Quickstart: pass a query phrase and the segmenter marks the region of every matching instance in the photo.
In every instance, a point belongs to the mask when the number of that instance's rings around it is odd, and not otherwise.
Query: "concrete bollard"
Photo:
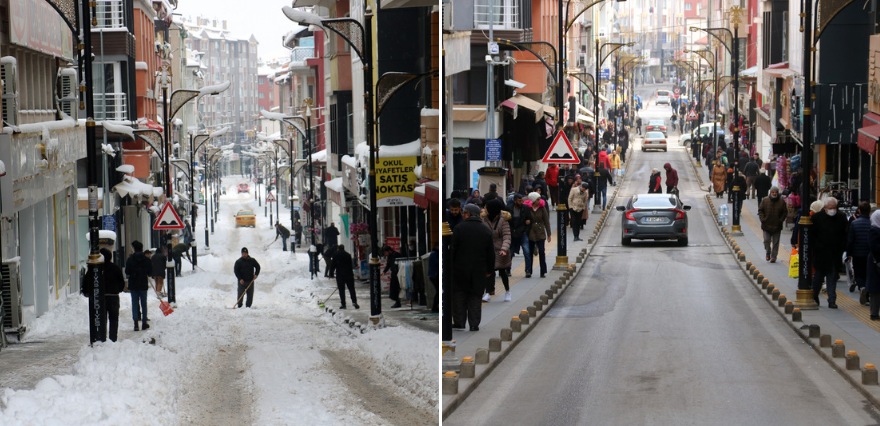
[[[793,308],[792,313],[792,321],[795,322],[801,322],[802,320],[802,314],[799,308]]]
[[[526,308],[527,314],[532,317],[536,316],[537,312],[537,311],[534,306],[530,306]]]
[[[535,302],[534,300],[533,307],[534,307],[536,311],[542,311],[543,309],[543,304],[540,300],[536,300]]]
[[[878,385],[878,373],[876,368],[874,364],[870,363],[866,363],[862,371],[862,385]]]
[[[739,261],[745,261],[746,259],[745,253],[741,252],[739,252],[739,257],[738,255]]]
[[[824,334],[819,337],[820,343],[820,347],[825,348],[826,348],[830,347],[832,343],[831,338],[831,336],[826,334]]]
[[[858,370],[860,363],[859,357],[856,350],[849,350],[846,355],[846,370]]]
[[[755,278],[757,282],[762,282],[765,278],[763,274],[759,272],[758,272]]]
[[[541,295],[539,298],[542,304],[543,305],[547,305],[549,302],[549,296],[545,295]]]
[[[510,325],[510,329],[515,332],[521,332],[522,330],[522,324],[520,318],[521,317],[516,316],[511,318]]]
[[[453,395],[458,394],[458,374],[452,371],[443,373],[442,388],[442,393],[445,395]]]
[[[746,265],[747,270],[751,270],[750,269],[753,265],[751,261],[748,261],[747,260]]]
[[[500,334],[501,341],[512,341],[512,330],[509,328],[502,328]]]
[[[836,339],[831,346],[832,352],[832,358],[843,358],[846,352],[845,349],[844,341],[840,339]]]
[[[467,356],[462,358],[460,370],[460,378],[474,378],[475,374],[475,368],[474,357]]]
[[[765,288],[770,284],[769,279],[765,278],[764,279],[760,281],[760,283],[762,286],[762,288]]]
[[[488,364],[490,359],[490,354],[488,349],[484,348],[477,348],[475,355],[475,360],[476,364]]]
[[[792,314],[794,309],[794,304],[790,301],[786,301],[785,304],[784,309],[785,307],[785,314]]]
[[[545,295],[548,299],[552,299],[554,297],[555,293],[553,290],[547,289],[549,290],[545,290]]]
[[[771,294],[772,299],[777,301],[781,293],[778,288],[774,288],[774,289]]]
[[[530,318],[529,314],[527,310],[522,310],[520,313],[519,318],[522,325],[528,325],[530,320]]]
[[[787,298],[784,294],[780,294],[778,297],[778,305],[779,307],[783,307],[785,306],[787,302]]]
[[[560,286],[564,284],[565,283],[565,279],[563,278],[558,278],[558,279],[554,281],[554,285]]]
[[[773,290],[775,290],[775,285],[773,284],[769,284],[766,289],[767,294],[772,294]]]
[[[818,338],[821,336],[820,327],[821,326],[814,324],[812,324],[808,326],[809,332],[809,338]]]
[[[494,337],[489,339],[489,351],[492,352],[500,352],[501,348],[501,339],[499,338]]]
[[[755,265],[753,264],[749,266],[748,269],[749,274],[754,274],[754,271],[757,269]]]

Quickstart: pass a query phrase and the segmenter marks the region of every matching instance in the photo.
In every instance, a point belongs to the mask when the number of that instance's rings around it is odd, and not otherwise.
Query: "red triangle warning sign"
[[[579,164],[580,161],[568,138],[561,129],[556,135],[548,150],[543,157],[542,162],[546,163]]]
[[[171,203],[166,203],[157,218],[153,226],[153,230],[174,230],[183,229],[185,225],[173,207]]]

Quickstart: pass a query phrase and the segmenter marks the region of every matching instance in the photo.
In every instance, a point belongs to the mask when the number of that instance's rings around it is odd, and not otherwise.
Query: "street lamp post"
[[[623,43],[617,42],[608,42],[600,44],[600,39],[596,38],[595,44],[596,48],[596,58],[594,98],[595,142],[595,146],[596,150],[600,149],[599,140],[598,124],[599,110],[599,85],[601,77],[600,70],[601,64],[615,51],[623,47],[634,46],[634,42]],[[601,205],[601,201],[599,191],[597,190],[599,173],[598,168],[594,168],[593,182],[594,198],[594,208]],[[602,48],[608,46],[612,47],[604,56],[601,54]],[[625,151],[623,155],[625,159]]]
[[[194,193],[194,174],[195,176],[194,160],[195,152],[199,150],[205,143],[212,139],[216,138],[225,134],[230,128],[225,127],[208,135],[203,134],[197,135],[190,134],[190,167],[191,171],[190,176],[190,187],[191,211],[191,226],[193,230],[196,225],[197,215],[197,211]],[[193,269],[197,266],[197,244],[194,237],[191,245],[192,249]],[[208,247],[207,221],[206,228],[205,239],[206,247]],[[207,201],[205,205],[207,211]],[[207,148],[205,152],[207,156]],[[207,190],[205,195],[207,196]]]

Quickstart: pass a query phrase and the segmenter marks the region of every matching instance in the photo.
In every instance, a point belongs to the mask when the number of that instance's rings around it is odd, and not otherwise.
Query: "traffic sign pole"
[[[560,129],[554,139],[541,161],[545,163],[570,164],[580,164],[580,160],[577,155],[564,131]],[[557,253],[556,262],[553,267],[554,270],[567,270],[569,266],[567,252],[567,201],[560,196],[556,207],[557,213]],[[564,176],[560,173],[558,177],[558,183],[560,189],[566,184]]]

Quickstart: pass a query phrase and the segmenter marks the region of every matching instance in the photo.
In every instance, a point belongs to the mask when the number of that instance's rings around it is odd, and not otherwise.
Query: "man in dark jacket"
[[[95,271],[101,271],[102,275],[101,282],[105,293],[106,315],[100,319],[103,330],[107,324],[109,318],[109,339],[114,342],[117,341],[118,331],[119,307],[120,307],[119,294],[124,290],[125,280],[121,268],[112,262],[112,252],[105,248],[99,250],[104,258],[104,263],[98,268],[90,268],[86,273],[81,285],[81,290],[82,294],[88,297],[94,297],[93,289],[94,275]],[[90,302],[89,306],[90,314],[90,318],[95,318],[94,306]],[[106,336],[93,336],[92,341],[106,341]]]
[[[462,211],[462,207],[460,199],[455,198],[451,198],[448,202],[448,208],[445,212],[444,220],[449,224],[450,230],[454,230],[455,226],[459,224],[463,220],[461,215]]]
[[[155,252],[150,259],[152,266],[152,272],[151,274],[156,284],[155,290],[160,297],[165,297],[164,288],[164,280],[166,272],[166,264],[167,260],[165,247],[161,247],[155,251]]]
[[[297,247],[297,248],[301,247],[302,241],[302,233],[303,229],[300,220],[297,219],[294,225],[294,234]]]
[[[526,271],[531,271],[532,259],[528,235],[532,220],[532,210],[523,205],[523,198],[522,194],[516,193],[513,197],[513,205],[510,212],[511,216],[509,223],[511,231],[511,253],[518,254],[521,247],[526,264]]]
[[[481,320],[481,297],[484,291],[488,277],[492,276],[495,263],[495,253],[491,230],[481,220],[479,206],[467,205],[464,209],[465,220],[456,227],[452,237],[452,261],[454,290],[453,294],[454,298],[452,315],[453,319],[453,328],[463,329],[467,321],[471,331],[478,331]]]
[[[190,245],[183,243],[177,243],[172,249],[172,256],[174,261],[175,269],[175,277],[181,277],[182,265],[182,258],[185,254],[188,260],[192,263],[189,253]]]
[[[756,176],[754,184],[755,193],[759,206],[762,201],[767,195],[772,186],[772,181],[769,175],[762,171]]]
[[[241,257],[234,263],[234,274],[237,279],[238,291],[237,307],[241,309],[243,294],[247,294],[245,307],[251,308],[254,291],[253,284],[260,272],[260,265],[254,258],[250,257],[247,248],[243,247],[241,250]]]
[[[673,193],[674,190],[677,194],[678,189],[677,188],[679,181],[677,170],[672,167],[670,163],[665,163],[663,166],[666,172],[666,193]]]
[[[132,312],[134,324],[134,331],[139,331],[139,320],[142,330],[149,329],[147,307],[147,302],[148,278],[152,272],[152,262],[143,254],[143,246],[141,242],[137,241],[133,241],[131,245],[135,252],[126,260],[125,272],[128,277],[129,288],[132,304]]]
[[[324,277],[335,278],[335,255],[338,245],[327,245],[325,251],[321,254],[326,263],[325,268],[325,273]]]
[[[346,309],[345,289],[348,289],[354,308],[359,310],[354,285],[353,261],[352,257],[345,249],[344,245],[337,245],[335,258],[336,272],[335,276],[341,303],[340,309]]]
[[[329,226],[325,230],[324,237],[325,235],[324,244],[329,247],[334,247],[338,246],[338,237],[340,234],[338,230],[335,226],[335,223],[331,222]]]
[[[787,206],[780,196],[780,192],[778,187],[772,187],[770,191],[769,197],[764,199],[759,206],[758,213],[763,233],[763,239],[766,255],[765,260],[775,264],[778,255],[780,238],[787,214]]]
[[[815,270],[813,281],[813,291],[814,299],[819,305],[819,296],[823,280],[826,286],[829,308],[836,309],[836,287],[839,274],[842,256],[846,248],[848,229],[848,222],[845,216],[837,212],[838,202],[835,197],[828,197],[825,202],[824,210],[813,215],[810,233],[810,242],[811,256]]]
[[[871,225],[870,220],[871,208],[869,202],[860,202],[856,212],[857,218],[850,223],[848,234],[847,243],[846,254],[852,265],[854,281],[850,283],[849,291],[854,292],[857,286],[860,290],[860,294],[866,294],[863,290],[865,286],[866,277],[867,259],[870,249],[870,233]],[[864,305],[865,297],[860,297],[860,302]]]
[[[755,197],[755,181],[760,171],[759,165],[752,159],[745,163],[743,170],[748,188],[747,187],[746,197]]]
[[[401,308],[400,297],[400,283],[398,278],[399,266],[396,259],[401,255],[389,246],[387,245],[382,248],[386,259],[386,264],[382,274],[390,272],[390,279],[389,298],[395,302],[390,308]]]
[[[274,241],[281,237],[282,243],[283,251],[287,251],[287,241],[291,235],[290,230],[283,225],[279,222],[276,222],[275,226],[276,232],[276,237]]]

